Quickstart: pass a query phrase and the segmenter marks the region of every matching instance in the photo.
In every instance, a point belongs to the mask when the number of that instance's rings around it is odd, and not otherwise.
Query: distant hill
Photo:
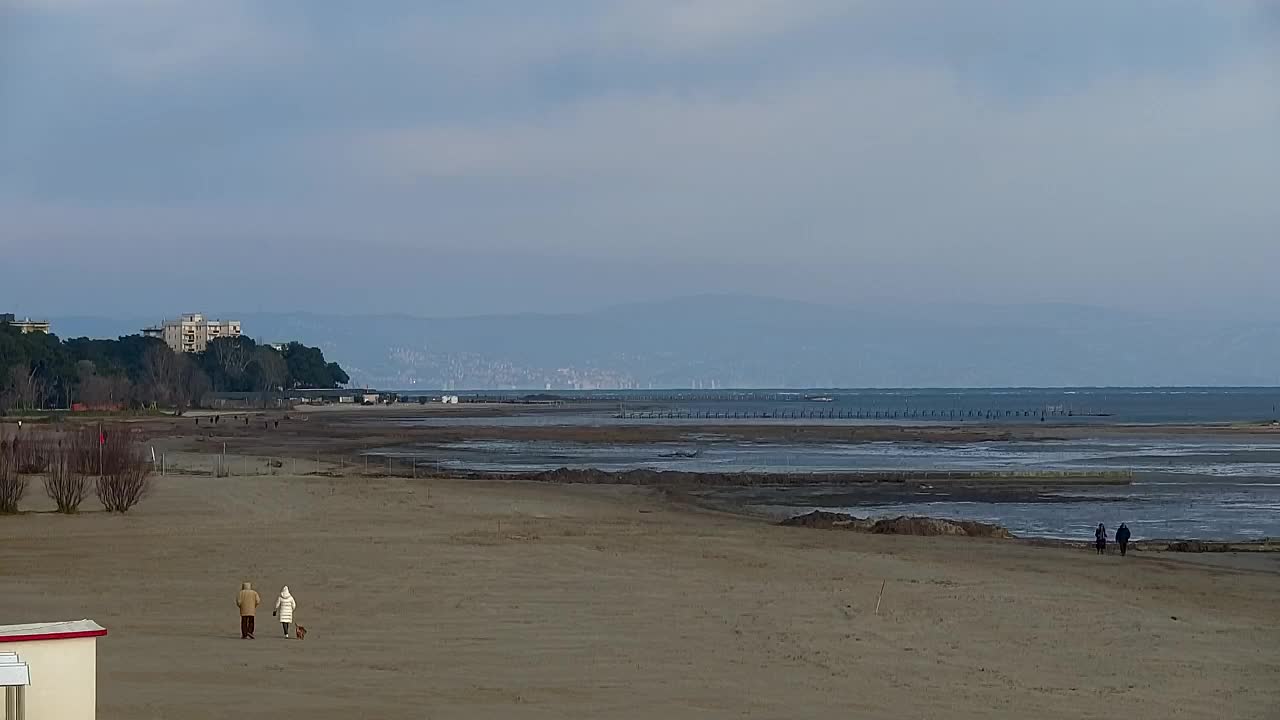
[[[843,307],[748,296],[697,296],[660,302],[625,305],[577,314],[521,314],[447,318],[425,318],[395,315],[341,316],[300,313],[220,313],[242,321],[246,333],[264,342],[296,340],[321,347],[328,357],[341,363],[357,382],[398,389],[657,387],[1071,386],[1104,385],[1271,385],[1280,381],[1280,323],[1212,318],[1160,317],[1073,305],[899,305],[870,307]],[[150,319],[54,318],[54,331],[63,336],[112,336],[136,331]]]

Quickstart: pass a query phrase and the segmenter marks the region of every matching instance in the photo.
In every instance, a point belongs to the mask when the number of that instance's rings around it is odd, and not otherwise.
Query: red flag
[[[105,445],[105,435],[101,430],[100,433],[100,445]]]

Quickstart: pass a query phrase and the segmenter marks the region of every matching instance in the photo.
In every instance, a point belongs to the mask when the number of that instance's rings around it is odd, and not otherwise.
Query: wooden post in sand
[[[879,592],[877,599],[875,610],[875,615],[878,615],[881,603],[882,598],[887,580],[887,579],[882,580],[882,585]]]

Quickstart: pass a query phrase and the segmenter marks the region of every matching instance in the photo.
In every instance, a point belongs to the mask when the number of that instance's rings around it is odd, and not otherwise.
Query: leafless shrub
[[[99,454],[100,473],[96,483],[96,495],[108,512],[126,512],[141,500],[150,490],[152,468],[140,445],[130,437],[128,430],[121,428],[108,428],[99,434]]]
[[[45,472],[48,468],[50,460],[50,454],[47,439],[32,433],[23,433],[13,438],[13,448],[17,470],[20,474],[39,474]]]
[[[47,496],[56,503],[59,513],[75,513],[87,495],[89,487],[88,474],[84,463],[79,461],[81,457],[92,452],[95,438],[90,433],[82,431],[68,434],[58,439],[52,449],[48,471],[43,483]],[[89,448],[88,452],[84,449],[85,445]]]
[[[25,493],[30,479],[19,472],[18,454],[19,450],[19,443],[16,438],[10,439],[0,438],[0,514],[12,514],[18,512],[18,505]]]
[[[70,434],[70,441],[67,449],[68,461],[71,465],[72,471],[87,476],[93,476],[101,474],[101,465],[99,447],[100,429],[82,429]]]

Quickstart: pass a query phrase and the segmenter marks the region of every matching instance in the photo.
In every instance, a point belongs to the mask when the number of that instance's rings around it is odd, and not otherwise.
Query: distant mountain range
[[[625,305],[576,314],[523,314],[430,318],[395,315],[342,316],[301,313],[224,313],[216,316],[242,320],[245,333],[265,342],[296,340],[318,346],[347,369],[355,382],[387,389],[607,388],[628,387],[937,387],[1146,385],[1273,385],[1280,381],[1280,322],[1208,317],[1164,317],[1061,304],[1001,305],[899,305],[868,307],[841,307],[750,296],[698,296],[659,302]],[[54,331],[61,336],[112,337],[133,332],[161,318],[54,317]]]

